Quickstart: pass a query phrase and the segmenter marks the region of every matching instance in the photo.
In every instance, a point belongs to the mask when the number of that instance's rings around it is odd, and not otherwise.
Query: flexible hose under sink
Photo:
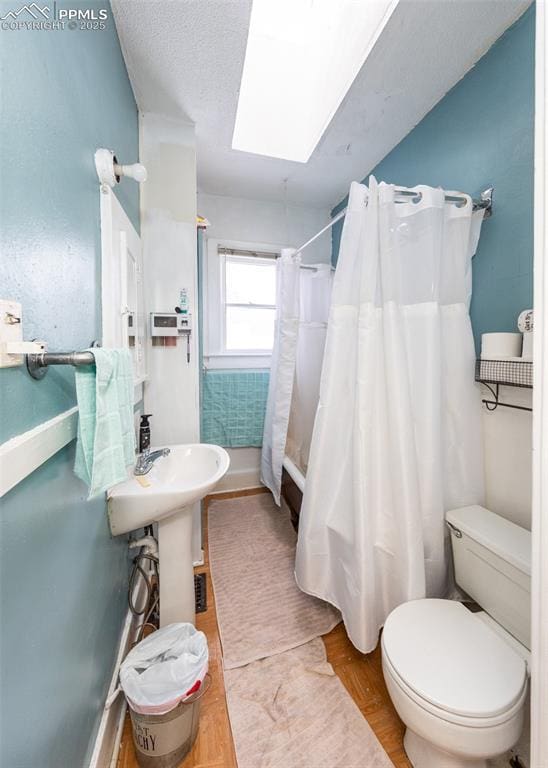
[[[145,616],[135,642],[141,641],[146,626],[157,629],[156,623],[151,622],[151,618],[159,606],[159,558],[150,552],[145,551],[144,546],[134,559],[129,581],[128,598],[129,608],[134,616]],[[140,608],[134,604],[133,597],[139,574],[144,581],[146,592],[146,596],[142,607]],[[146,536],[152,538],[152,526],[146,526],[145,531]],[[152,573],[150,574],[145,567],[146,563],[152,563]]]

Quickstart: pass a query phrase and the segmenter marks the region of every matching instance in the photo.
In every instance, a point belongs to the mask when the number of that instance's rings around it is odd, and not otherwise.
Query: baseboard
[[[215,493],[227,492],[255,488],[261,486],[259,469],[243,469],[227,473],[217,485],[215,488]]]
[[[213,500],[224,500],[238,498],[242,498],[254,495],[271,493],[269,489],[262,485],[249,488],[238,489],[234,491],[216,491],[205,497],[206,504]]]
[[[115,663],[100,723],[88,768],[115,768],[117,761],[127,706],[123,694],[119,693],[115,700],[111,700],[118,686],[118,677],[121,664],[131,647],[137,634],[142,618],[134,616],[128,608],[124,622]],[[145,598],[145,585],[143,579],[138,579],[133,594],[133,603],[141,606]]]

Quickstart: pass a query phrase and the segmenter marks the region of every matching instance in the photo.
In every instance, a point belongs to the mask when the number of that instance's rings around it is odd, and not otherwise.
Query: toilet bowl
[[[395,707],[406,728],[404,747],[414,768],[486,768],[488,760],[506,752],[518,741],[522,730],[528,687],[527,657],[530,640],[530,533],[478,505],[447,512],[446,517],[451,533],[456,583],[485,610],[474,614],[460,602],[441,599],[424,599],[407,602],[394,609],[385,622],[381,641],[383,671],[388,691]]]
[[[527,689],[527,671],[524,659],[486,624],[458,602],[434,599],[409,602],[394,610],[387,620],[382,637],[383,672],[390,696],[399,715],[407,728],[404,740],[405,750],[415,768],[485,768],[487,759],[504,753],[515,744],[522,730]]]

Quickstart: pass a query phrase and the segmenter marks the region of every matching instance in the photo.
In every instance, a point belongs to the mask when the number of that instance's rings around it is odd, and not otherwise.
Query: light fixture
[[[300,162],[307,162],[395,8],[399,0],[253,0],[247,46],[232,145],[233,149]]]
[[[96,150],[94,157],[97,174],[101,183],[113,187],[120,182],[122,176],[134,179],[136,182],[141,183],[145,182],[147,178],[147,173],[146,169],[142,164],[138,163],[130,165],[123,165],[119,164],[114,152],[108,149],[101,148]]]

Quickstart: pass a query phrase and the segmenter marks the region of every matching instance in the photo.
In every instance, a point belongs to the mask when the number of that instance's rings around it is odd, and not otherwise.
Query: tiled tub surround
[[[269,379],[269,370],[215,370],[205,372],[203,376],[202,403],[202,441],[208,443],[212,443],[231,448],[244,447],[260,447],[262,443],[263,430]]]

